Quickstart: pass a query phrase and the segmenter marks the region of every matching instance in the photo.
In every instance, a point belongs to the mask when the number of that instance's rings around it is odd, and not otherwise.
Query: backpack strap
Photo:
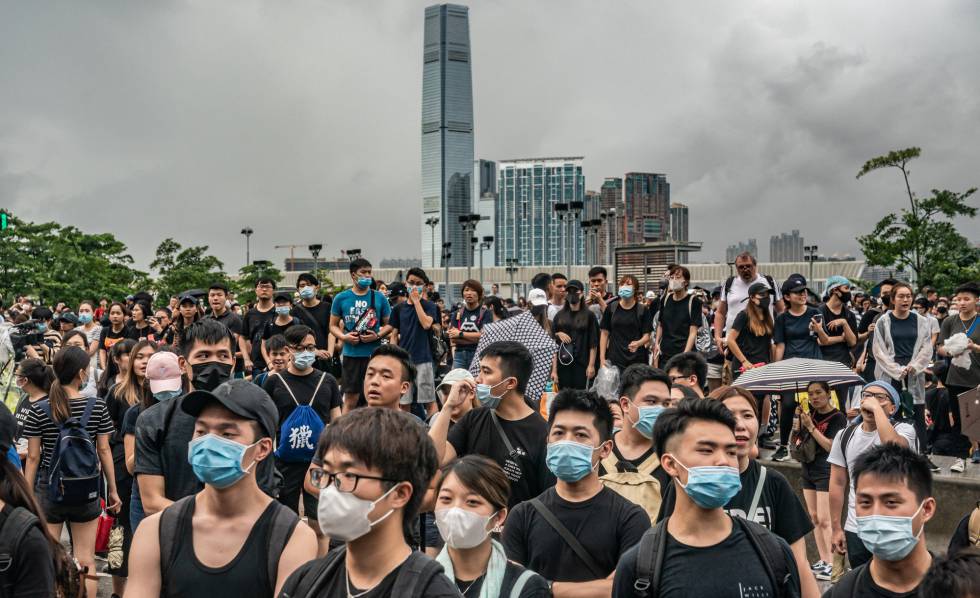
[[[276,511],[271,522],[269,540],[269,555],[267,561],[269,583],[275,588],[278,575],[278,569],[280,558],[299,521],[299,517],[289,509],[274,501]]]
[[[619,460],[613,452],[609,452],[611,453],[604,459],[600,461],[602,467],[607,474],[617,473]]]
[[[734,280],[734,276],[729,276],[726,280],[724,284],[724,288],[722,298],[723,301],[724,299],[727,303],[727,297],[730,292],[733,285]]]
[[[296,405],[299,406],[299,402],[291,389],[279,372],[274,372],[272,375],[278,378],[285,388],[290,395]]]
[[[170,571],[175,561],[177,540],[184,523],[193,516],[194,500],[196,495],[190,495],[179,500],[169,506],[162,511],[159,521],[159,540],[161,587],[161,596],[165,595],[166,580],[170,578]]]
[[[39,524],[39,518],[28,510],[22,507],[11,508],[9,505],[5,505],[0,516],[0,574],[5,574],[11,567],[19,546],[31,528]],[[13,583],[11,576],[3,575],[4,583],[2,587],[6,590],[3,595],[13,595],[6,583]]]
[[[797,594],[788,592],[787,588],[791,589],[792,573],[778,538],[758,523],[738,517],[732,517],[733,525],[739,525],[746,535],[760,559],[760,562],[768,577],[777,597],[795,596]]]
[[[311,565],[297,581],[294,589],[290,591],[284,586],[278,598],[304,598],[316,596],[315,592],[320,589],[325,579],[329,578],[340,567],[344,566],[346,555],[346,543],[328,553],[324,558],[313,560]],[[287,585],[292,585],[287,581]]]
[[[515,581],[510,594],[510,598],[520,598],[521,593],[526,584],[536,573],[526,568]]]
[[[394,583],[394,588],[399,588],[398,595],[413,598],[421,598],[431,579],[437,575],[443,573],[443,568],[438,562],[417,551],[413,551],[402,565]]]
[[[310,401],[308,405],[312,406],[316,396],[324,381],[325,380],[326,372],[322,372],[319,380],[317,385],[312,393]]]
[[[514,454],[514,448],[507,435],[501,425],[494,410],[490,410],[490,415],[495,428],[506,447],[509,455]]]
[[[843,431],[841,439],[841,450],[845,465],[845,469],[848,469],[847,460],[847,446],[857,427],[860,423],[856,424],[850,424]]]
[[[86,406],[81,419],[81,427],[86,428],[95,406],[96,402],[96,397],[89,397],[86,403]]]
[[[534,508],[557,533],[587,567],[597,580],[607,577],[602,572],[592,556],[579,541],[537,497],[529,501]]]
[[[667,534],[666,527],[669,516],[643,534],[637,548],[634,590],[635,595],[644,598],[648,596],[657,596],[659,589],[659,579],[662,568]]]
[[[650,475],[660,466],[660,461],[658,453],[653,453],[636,468],[638,473]]]
[[[765,274],[764,277],[769,285],[773,292],[774,297],[777,290],[777,288],[775,282],[772,276]]]
[[[747,515],[748,520],[754,521],[755,513],[761,498],[761,496],[767,475],[767,469],[763,464],[760,468],[760,474]]]

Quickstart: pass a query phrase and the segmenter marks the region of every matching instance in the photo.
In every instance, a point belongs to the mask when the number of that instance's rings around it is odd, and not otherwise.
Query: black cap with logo
[[[181,409],[186,413],[192,416],[197,417],[203,409],[213,401],[218,403],[236,415],[259,423],[268,437],[275,438],[278,418],[278,412],[274,403],[267,393],[260,387],[253,383],[242,379],[233,379],[220,385],[212,391],[197,390],[187,394],[181,401]]]

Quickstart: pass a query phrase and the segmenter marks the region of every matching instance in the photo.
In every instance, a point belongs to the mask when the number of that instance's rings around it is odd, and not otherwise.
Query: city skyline
[[[420,124],[425,2],[329,3],[249,2],[127,4],[124,11],[104,4],[7,3],[0,11],[0,76],[15,82],[0,98],[0,206],[29,221],[53,220],[92,232],[111,232],[127,245],[138,266],[146,268],[158,243],[169,236],[186,245],[206,245],[235,273],[246,257],[242,227],[252,227],[252,257],[280,262],[289,253],[273,245],[323,243],[322,258],[356,246],[369,258],[420,255]],[[666,5],[626,1],[600,11],[587,1],[521,3],[504,1],[470,5],[476,157],[583,155],[586,189],[600,191],[604,179],[630,172],[667,172],[673,199],[690,206],[690,237],[705,243],[699,259],[718,259],[732,240],[804,228],[807,240],[830,252],[857,253],[855,236],[869,232],[878,218],[906,204],[901,177],[886,171],[855,180],[863,161],[893,149],[921,146],[911,182],[915,192],[976,187],[980,145],[970,125],[980,120],[980,42],[980,4],[966,1],[792,4],[756,1]],[[630,81],[615,93],[596,93],[609,81]],[[616,44],[581,43],[595,38],[624,40]],[[976,226],[959,226],[976,243]]]

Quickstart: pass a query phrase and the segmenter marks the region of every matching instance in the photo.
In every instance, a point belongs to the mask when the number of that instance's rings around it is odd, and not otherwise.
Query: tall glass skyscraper
[[[459,221],[459,216],[473,213],[471,192],[474,161],[472,93],[468,13],[467,6],[442,4],[427,7],[425,11],[421,135],[422,182],[421,249],[423,266],[430,268],[440,267],[442,242],[452,242],[450,266],[466,266],[470,243]],[[439,223],[435,227],[425,224],[438,217]]]

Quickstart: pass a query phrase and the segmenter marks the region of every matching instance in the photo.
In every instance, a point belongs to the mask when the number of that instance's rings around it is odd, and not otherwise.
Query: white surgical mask
[[[681,290],[684,288],[684,280],[671,278],[668,282],[668,286],[669,290],[673,292]]]
[[[439,509],[434,512],[435,520],[440,533],[449,547],[456,549],[468,549],[480,545],[487,537],[489,531],[486,526],[496,513],[489,516],[480,515],[471,511],[456,507]]]
[[[331,484],[326,488],[321,490],[318,505],[318,522],[323,533],[330,538],[345,542],[350,542],[369,533],[372,527],[389,516],[395,509],[390,510],[377,520],[372,522],[369,518],[369,514],[377,503],[384,499],[395,487],[391,488],[375,501],[371,501],[359,498],[351,492],[341,492],[335,485]]]

